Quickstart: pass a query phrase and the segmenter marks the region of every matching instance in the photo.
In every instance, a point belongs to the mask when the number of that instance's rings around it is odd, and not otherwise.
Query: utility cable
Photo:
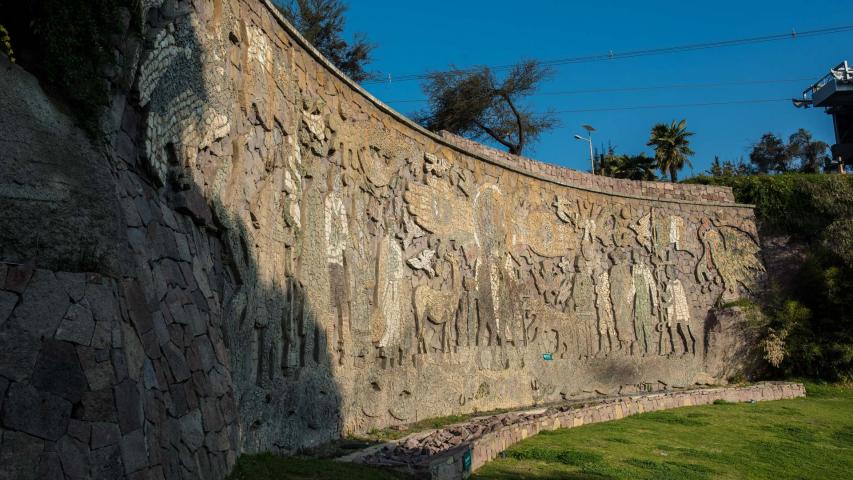
[[[814,77],[804,77],[800,78],[771,80],[737,81],[708,83],[661,85],[629,87],[572,90],[566,91],[542,92],[529,95],[529,97],[548,96],[562,96],[609,93],[620,93],[650,91],[661,90],[717,88],[731,86],[745,86],[779,84],[809,82],[813,81]],[[429,99],[409,99],[407,100],[391,100],[383,102],[389,104],[416,103],[427,103]]]
[[[708,42],[622,52],[610,52],[590,55],[564,58],[541,62],[543,66],[557,66],[650,56],[689,52],[710,49],[749,45],[778,41],[829,35],[853,31],[853,24],[809,30],[798,32],[794,30],[785,33]],[[436,72],[429,72],[396,76],[389,75],[387,80],[372,80],[363,82],[363,84],[380,84],[390,81],[394,82],[415,81],[427,79]],[[496,65],[488,67],[494,71],[511,70],[515,65]],[[443,73],[458,73],[462,74],[476,70],[476,68],[450,70]]]

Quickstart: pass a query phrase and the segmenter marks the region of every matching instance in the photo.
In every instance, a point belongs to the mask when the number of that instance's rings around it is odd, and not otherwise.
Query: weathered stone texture
[[[738,373],[722,368],[719,353],[735,330],[708,319],[713,304],[745,295],[761,271],[752,209],[732,202],[730,190],[603,179],[510,156],[459,139],[429,134],[379,103],[317,56],[267,0],[143,1],[141,40],[132,35],[115,45],[125,68],[106,77],[116,94],[100,123],[106,145],[94,145],[19,66],[0,63],[0,132],[12,141],[0,154],[0,378],[3,436],[29,435],[46,448],[44,470],[100,478],[222,478],[241,452],[292,452],[353,433],[445,415],[613,393],[692,385]],[[22,457],[10,456],[14,468],[27,469]],[[26,414],[33,408],[45,409],[42,418]]]

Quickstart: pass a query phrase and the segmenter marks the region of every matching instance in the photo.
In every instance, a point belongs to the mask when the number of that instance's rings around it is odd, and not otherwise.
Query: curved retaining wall
[[[728,190],[602,179],[506,155],[422,130],[344,78],[299,37],[269,2],[256,0],[144,0],[142,32],[116,40],[120,68],[104,72],[114,94],[96,143],[86,137],[28,73],[7,63],[0,64],[0,128],[5,141],[0,164],[0,277],[0,411],[3,463],[14,476],[222,478],[241,452],[292,452],[348,434],[442,415],[712,382],[731,373],[745,342],[738,330],[710,313],[714,303],[742,296],[761,272],[752,207],[733,204]],[[26,405],[40,405],[44,416],[26,415]]]
[[[691,406],[710,405],[719,400],[732,403],[782,400],[806,397],[806,392],[803,384],[785,383],[762,383],[746,387],[697,389],[693,391],[639,395],[607,400],[597,405],[533,415],[528,420],[506,426],[498,422],[490,432],[462,444],[428,462],[422,470],[413,470],[421,477],[436,480],[449,480],[467,478],[471,473],[495,458],[516,443],[545,431],[551,431],[616,420],[643,413]]]

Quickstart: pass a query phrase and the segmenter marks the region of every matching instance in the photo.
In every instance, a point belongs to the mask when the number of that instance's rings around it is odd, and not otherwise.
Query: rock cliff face
[[[362,91],[316,54],[265,0],[144,0],[142,36],[128,36],[117,46],[124,69],[111,80],[116,95],[102,122],[104,143],[90,141],[21,68],[0,64],[0,240],[0,478],[222,478],[241,452],[291,452],[348,434],[431,417],[594,395],[705,384],[724,373],[713,359],[728,340],[710,331],[712,305],[743,295],[762,270],[751,207],[734,204],[729,190],[708,187],[628,182],[593,177],[501,153],[461,139],[427,133]]]

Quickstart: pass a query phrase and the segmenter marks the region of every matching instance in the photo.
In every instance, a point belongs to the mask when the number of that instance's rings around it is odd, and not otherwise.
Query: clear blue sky
[[[478,0],[432,1],[349,0],[347,32],[364,31],[377,46],[372,68],[395,76],[481,64],[496,65],[513,63],[523,58],[552,59],[717,41],[853,24],[853,0],[797,1],[717,1],[713,2],[665,1],[639,2],[619,0],[600,2]],[[541,88],[545,92],[687,84],[769,80],[810,79],[776,84],[536,97],[530,100],[535,109],[574,110],[653,105],[792,98],[846,58],[853,61],[853,31],[845,33],[752,45],[558,67],[556,76]],[[652,124],[685,118],[693,132],[694,172],[705,171],[716,154],[725,159],[747,158],[752,144],[766,131],[786,137],[802,126],[830,144],[834,142],[831,118],[820,110],[796,110],[789,101],[775,103],[560,114],[561,127],[544,135],[526,154],[540,160],[577,169],[589,169],[588,147],[572,138],[586,122],[597,128],[596,147],[610,142],[622,153],[651,152],[645,145]],[[367,85],[372,94],[407,115],[425,104],[394,102],[424,98],[418,82]]]

